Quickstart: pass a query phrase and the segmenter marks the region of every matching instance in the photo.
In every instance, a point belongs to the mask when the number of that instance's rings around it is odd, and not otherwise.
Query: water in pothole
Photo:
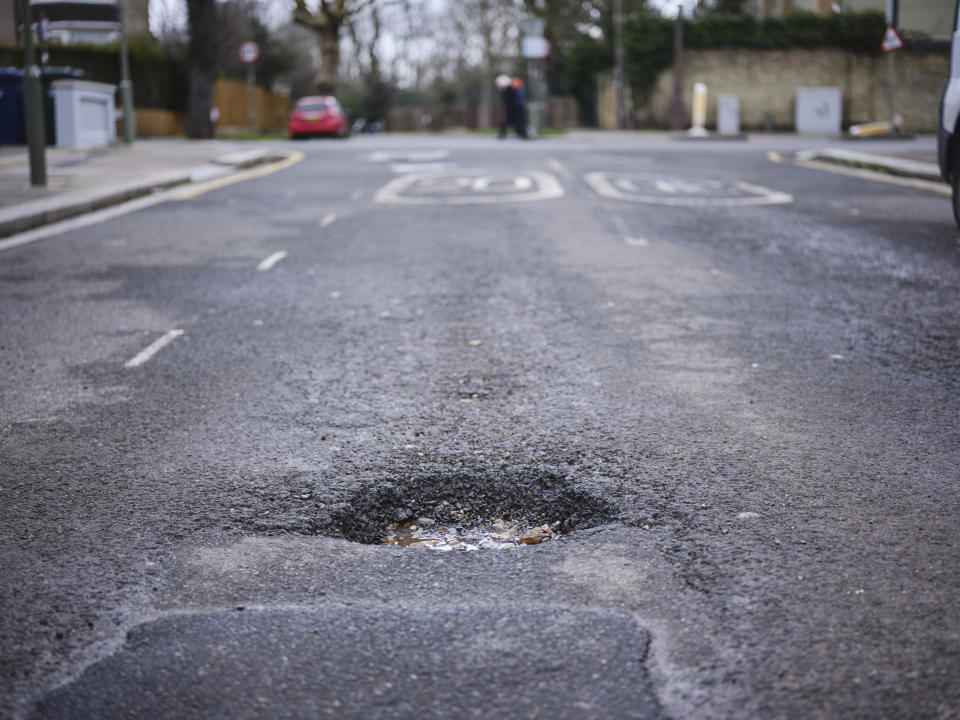
[[[384,543],[409,548],[422,548],[440,551],[469,551],[506,549],[552,541],[559,537],[548,523],[523,530],[516,524],[500,519],[491,518],[489,522],[469,526],[461,524],[440,525],[433,518],[421,517],[414,520],[391,524],[388,528]]]

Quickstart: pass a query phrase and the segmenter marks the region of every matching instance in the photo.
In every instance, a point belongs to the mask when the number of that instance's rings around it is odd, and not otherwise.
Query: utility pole
[[[887,102],[888,118],[892,124],[895,116],[894,103],[895,63],[895,52],[887,52]],[[886,5],[886,16],[887,24],[895,29],[898,21],[898,0],[887,0]]]
[[[120,30],[119,48],[120,52],[121,76],[119,87],[123,114],[124,140],[125,144],[130,144],[134,141],[135,127],[135,119],[133,101],[133,90],[130,75],[129,60],[125,26],[123,0],[117,0],[118,15]]]
[[[24,64],[24,113],[29,155],[31,186],[46,186],[47,180],[45,149],[45,129],[40,68],[36,64],[33,43],[33,31],[29,0],[19,0],[20,14],[23,24]]]
[[[679,9],[675,23],[674,52],[674,84],[670,115],[670,128],[674,131],[683,130],[686,124],[686,113],[683,96],[683,11],[682,4]]]
[[[625,129],[625,115],[623,85],[623,49],[622,26],[622,0],[614,0],[614,21],[615,43],[614,82],[616,99],[617,129]]]

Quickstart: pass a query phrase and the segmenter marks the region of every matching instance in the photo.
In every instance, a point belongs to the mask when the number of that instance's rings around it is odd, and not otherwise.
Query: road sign
[[[256,62],[259,58],[261,52],[260,47],[255,41],[246,41],[241,44],[238,49],[238,56],[241,61],[248,64]]]
[[[544,35],[545,23],[544,19],[534,17],[528,17],[520,22],[522,35],[527,36],[540,36]]]
[[[551,51],[551,46],[548,40],[543,37],[537,36],[525,36],[522,40],[522,57],[529,59],[542,59],[547,57]]]
[[[903,42],[896,30],[892,25],[888,25],[885,32],[881,46],[882,52],[889,52],[898,50],[903,48]]]

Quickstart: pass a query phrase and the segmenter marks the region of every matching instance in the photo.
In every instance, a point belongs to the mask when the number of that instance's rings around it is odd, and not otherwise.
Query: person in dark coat
[[[505,75],[496,77],[496,84],[501,93],[502,107],[501,119],[498,136],[502,139],[506,137],[508,128],[513,127],[519,137],[526,138],[525,99],[522,83],[518,78],[512,79]]]

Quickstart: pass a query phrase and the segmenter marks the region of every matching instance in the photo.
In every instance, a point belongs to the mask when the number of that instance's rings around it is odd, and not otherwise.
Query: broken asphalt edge
[[[35,201],[19,208],[0,211],[0,239],[33,229],[127,202],[154,193],[180,186],[212,179],[209,173],[196,178],[193,168],[182,172],[166,173],[142,180],[125,183],[62,198],[54,197]],[[232,153],[213,160],[210,164],[219,166],[223,171],[217,175],[227,175],[256,166],[281,162],[288,159],[288,154],[275,151],[253,151],[255,152]]]

